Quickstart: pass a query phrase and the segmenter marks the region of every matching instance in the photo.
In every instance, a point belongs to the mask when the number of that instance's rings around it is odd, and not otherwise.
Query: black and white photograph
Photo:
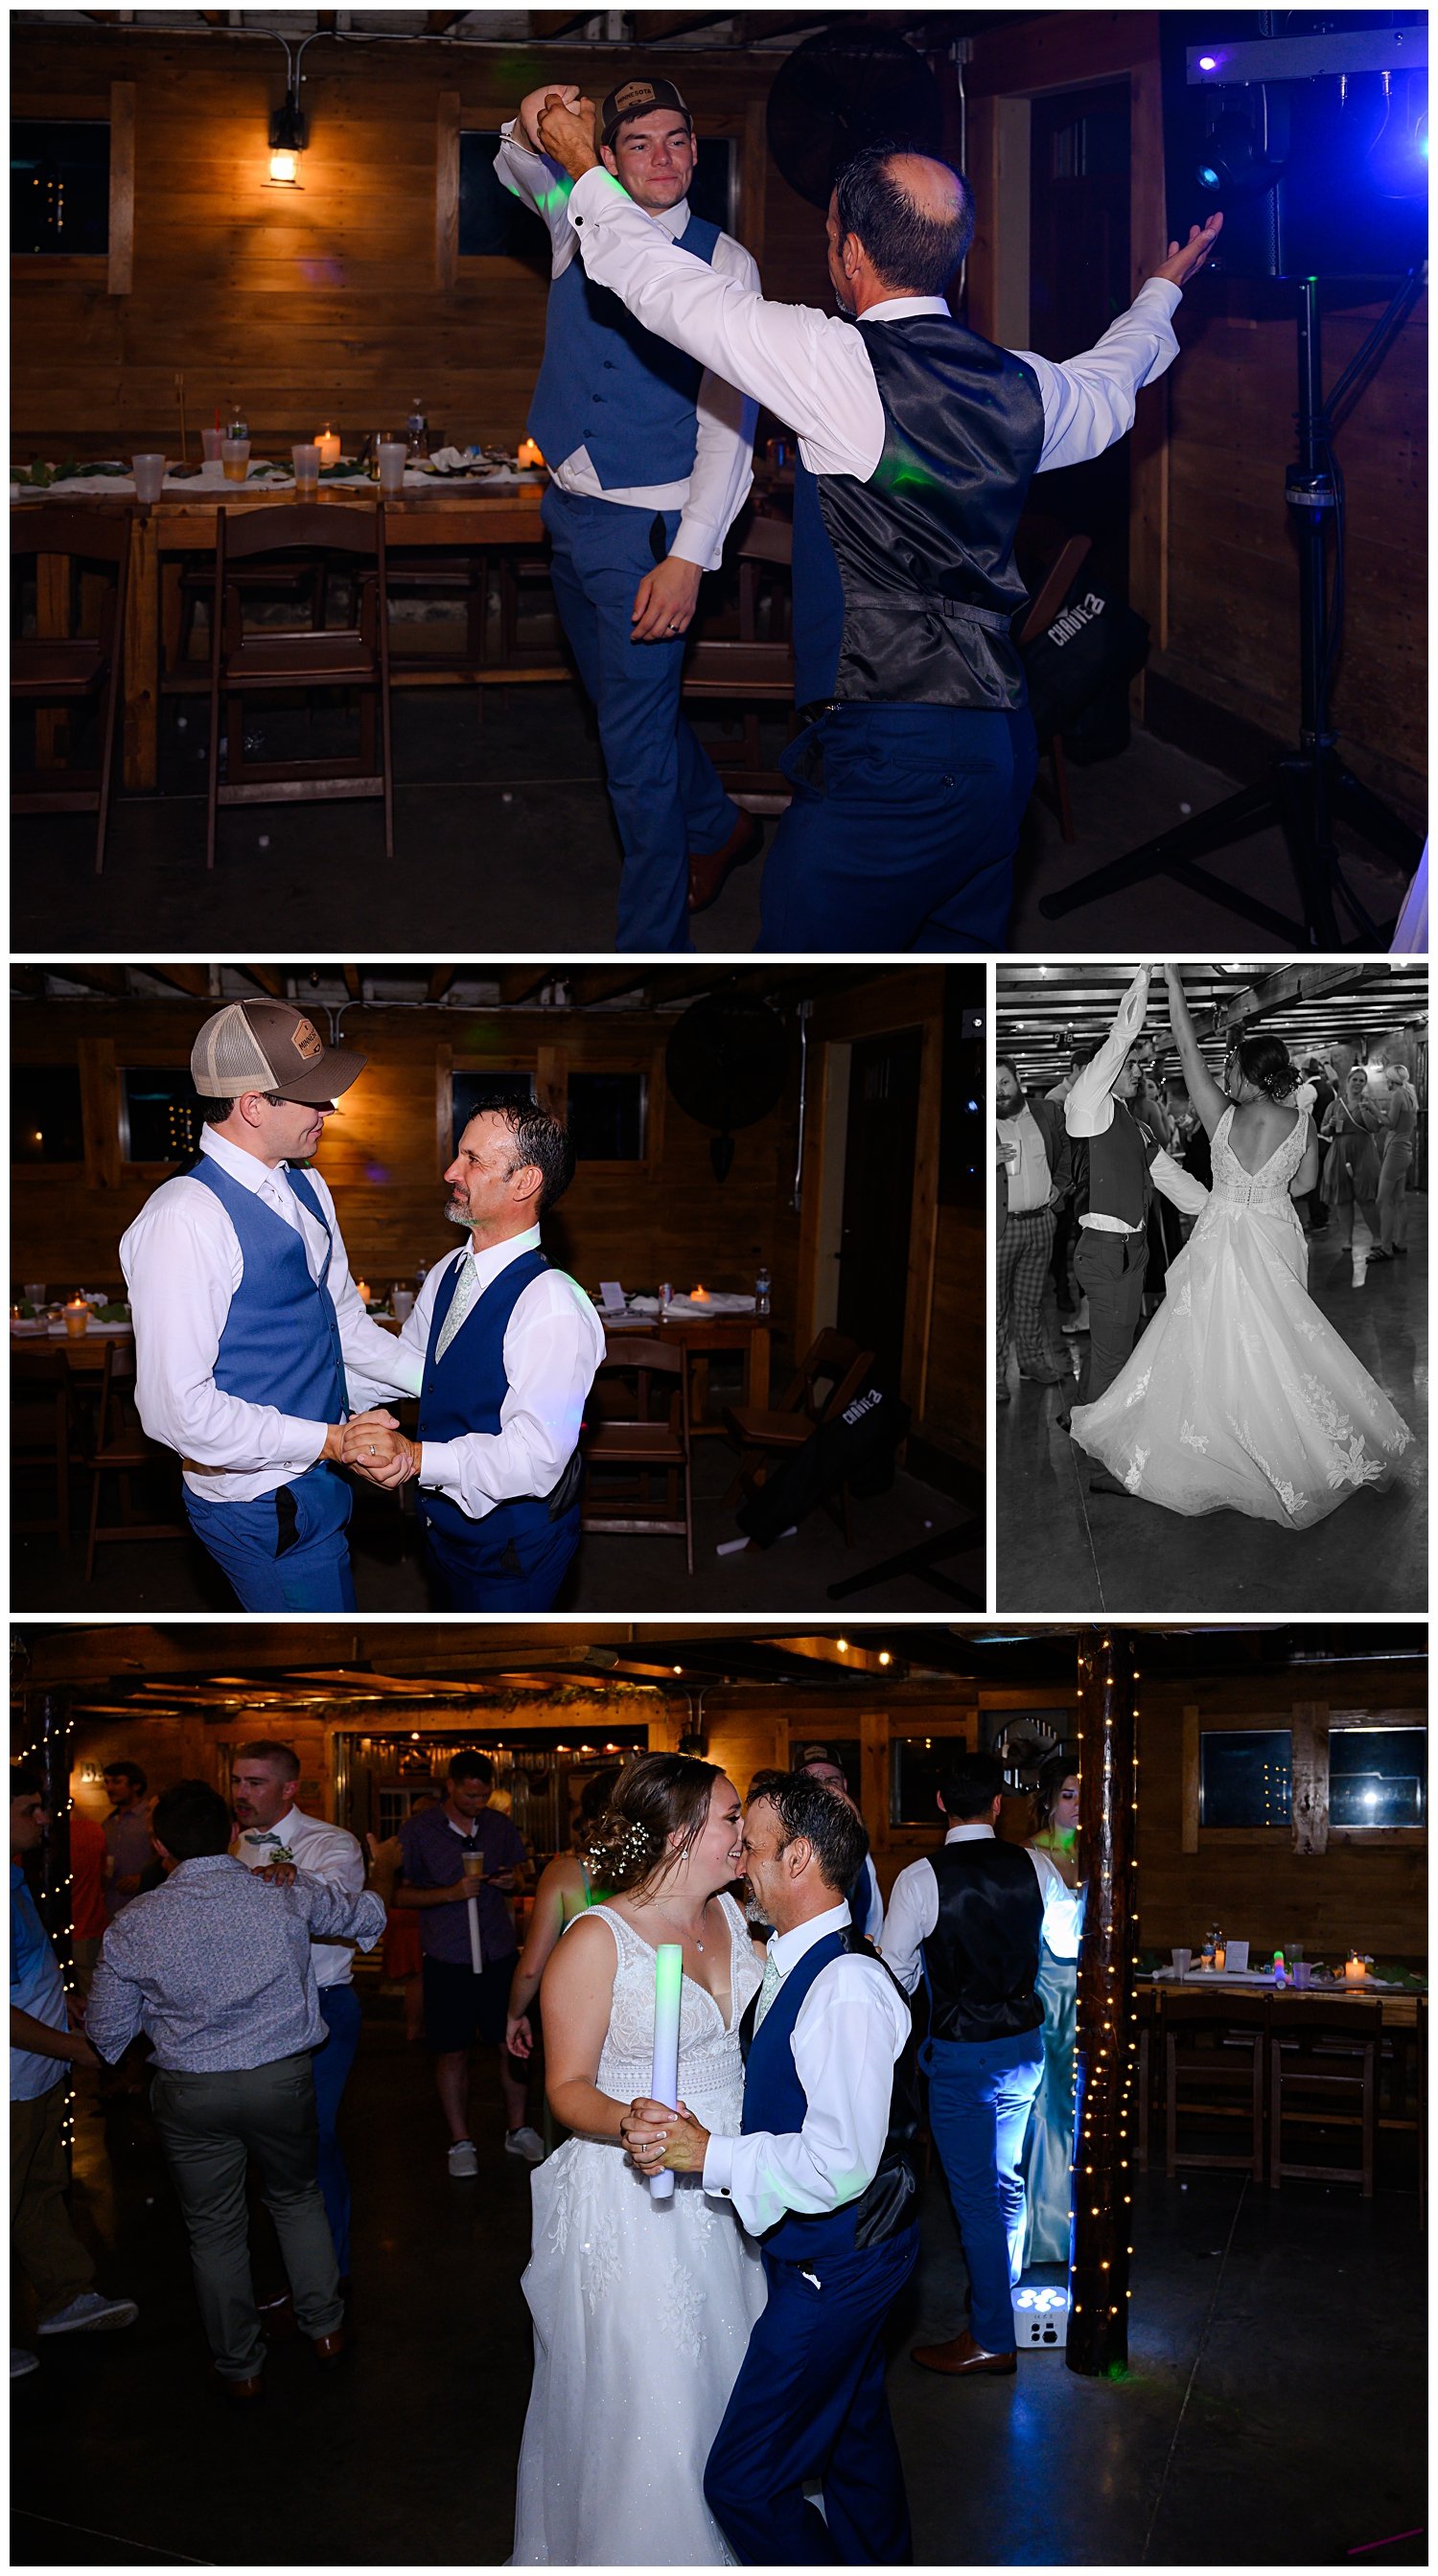
[[[994,1088],[998,1606],[1159,1611],[1169,1607],[1423,1609],[1427,1582],[1426,968],[1377,964],[1027,966],[999,964]]]

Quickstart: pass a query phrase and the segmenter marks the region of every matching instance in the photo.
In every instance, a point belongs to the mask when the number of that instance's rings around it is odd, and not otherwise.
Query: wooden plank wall
[[[19,31],[10,54],[13,113],[105,114],[112,78],[136,84],[133,292],[109,294],[104,278],[18,273],[12,284],[11,433],[18,457],[102,441],[120,453],[177,438],[174,371],[185,370],[190,435],[235,397],[243,402],[257,445],[287,444],[330,418],[348,440],[401,420],[418,394],[446,437],[512,443],[521,435],[543,345],[546,281],[520,260],[463,261],[445,286],[436,239],[437,147],[442,98],[457,97],[462,125],[495,129],[545,78],[573,78],[600,96],[616,76],[613,50],[316,42],[306,55],[304,101],[312,132],[297,195],[266,186],[268,116],[284,94],[279,45],[214,35],[114,34],[85,22]],[[740,148],[741,230],[763,263],[768,293],[828,304],[821,218],[780,179],[765,150],[763,105],[780,57],[730,53],[665,55],[645,49],[645,70],[677,79],[703,133],[732,136]]]
[[[562,1107],[568,1070],[644,1070],[650,1080],[648,1165],[584,1165],[545,1229],[553,1256],[591,1288],[617,1272],[624,1284],[750,1289],[760,1260],[769,1259],[779,1331],[794,1333],[797,1226],[790,1204],[797,1137],[797,1059],[784,1101],[768,1118],[736,1133],[734,1165],[722,1187],[712,1177],[708,1131],[691,1122],[666,1093],[662,1057],[673,1016],[413,1011],[353,1008],[344,1013],[343,1038],[369,1056],[369,1065],[327,1131],[317,1165],[332,1187],[355,1274],[379,1288],[454,1247],[438,1177],[448,1159],[448,1098],[452,1068],[535,1069],[551,1103]],[[201,1012],[193,1002],[54,1001],[16,1005],[12,1021],[13,1059],[31,1065],[81,1063],[86,1105],[86,1165],[13,1166],[11,1214],[15,1276],[88,1287],[119,1282],[119,1237],[166,1172],[119,1161],[120,1071],[127,1066],[185,1066]]]

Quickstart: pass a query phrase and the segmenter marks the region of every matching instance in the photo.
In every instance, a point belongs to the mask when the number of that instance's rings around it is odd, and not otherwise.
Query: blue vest
[[[504,1358],[504,1339],[509,1320],[523,1290],[551,1266],[537,1246],[511,1261],[479,1296],[441,1357],[435,1354],[467,1252],[451,1262],[441,1282],[432,1312],[418,1420],[419,1441],[449,1441],[473,1434],[497,1434],[501,1427],[501,1409],[509,1387]],[[578,1448],[551,1496],[517,1498],[500,1504],[478,1523],[444,1492],[425,1489],[420,1499],[424,1514],[449,1534],[472,1539],[481,1531],[487,1541],[547,1532],[562,1510],[577,1501],[579,1482]]]
[[[990,710],[1024,705],[1025,678],[1009,629],[1026,596],[1012,559],[1015,531],[1044,440],[1041,400],[1030,368],[943,316],[923,315],[886,323],[855,323],[870,359],[884,414],[885,446],[868,482],[843,474],[816,477],[799,461],[795,486],[793,576],[797,706],[802,710],[834,703],[901,703]]]
[[[279,1214],[222,1168],[212,1156],[203,1155],[188,1174],[212,1190],[231,1220],[240,1244],[243,1268],[221,1335],[213,1373],[215,1383],[224,1393],[309,1421],[336,1423],[346,1419],[349,1408],[337,1314],[327,1286],[328,1268],[319,1282],[311,1277],[303,1239]],[[302,1171],[290,1168],[285,1176],[295,1196],[322,1227],[332,1246],[332,1232],[313,1189]]]
[[[764,2250],[778,2259],[805,2263],[851,2255],[889,2237],[917,2216],[917,2174],[912,2147],[918,2123],[918,2096],[913,2074],[913,2036],[895,2067],[888,2136],[878,2173],[863,2192],[835,2211],[816,2216],[787,2212],[763,2238]],[[820,1971],[839,1957],[859,1952],[874,1960],[885,1975],[891,1974],[853,1927],[836,1930],[814,1943],[780,1985],[761,2024],[754,2029],[757,1993],[740,2025],[746,2073],[741,2133],[794,2134],[802,2128],[809,2106],[795,2067],[791,2042],[801,2007]]]
[[[614,294],[590,281],[578,255],[550,286],[544,356],[529,414],[528,431],[552,466],[584,446],[603,490],[678,482],[693,472],[697,438],[696,402],[703,369],[698,361],[645,329]],[[693,214],[677,246],[711,265],[720,228]]]

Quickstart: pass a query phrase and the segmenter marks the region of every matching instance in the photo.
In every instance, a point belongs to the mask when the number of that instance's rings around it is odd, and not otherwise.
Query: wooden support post
[[[1073,2225],[1066,2365],[1081,2376],[1110,2376],[1125,2370],[1137,2089],[1137,2035],[1134,2017],[1132,1967],[1136,1929],[1137,1674],[1132,1635],[1096,1628],[1079,1647],[1080,1840],[1087,1894],[1078,1976]]]

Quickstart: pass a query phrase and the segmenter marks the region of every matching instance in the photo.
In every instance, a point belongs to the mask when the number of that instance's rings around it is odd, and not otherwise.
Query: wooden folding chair
[[[611,1488],[605,1510],[586,1498],[580,1523],[584,1531],[632,1535],[677,1535],[685,1539],[687,1570],[693,1574],[692,1448],[686,1356],[682,1347],[657,1341],[622,1338],[608,1344],[596,1380],[635,1380],[634,1414],[624,1419],[596,1410],[581,1436],[581,1451],[587,1470],[625,1468],[636,1471],[617,1495]],[[666,1513],[657,1515],[651,1493],[652,1478],[662,1474],[666,1483]]]
[[[1257,2182],[1263,2179],[1265,2058],[1270,2003],[1267,1995],[1200,1994],[1180,1990],[1164,1995],[1162,2022],[1166,2065],[1166,2173],[1171,2180],[1178,2170],[1205,2168],[1249,2170]],[[1198,2118],[1206,2127],[1220,2121],[1247,2122],[1248,2143],[1241,2153],[1227,2153],[1212,2149],[1179,2149],[1179,2118]]]
[[[789,796],[789,783],[780,772],[765,764],[759,733],[759,710],[765,706],[782,706],[789,712],[791,737],[795,666],[792,638],[792,592],[789,583],[774,581],[774,570],[791,565],[793,533],[789,522],[753,517],[736,550],[739,569],[738,632],[733,638],[698,634],[684,664],[680,693],[685,700],[734,703],[743,710],[742,732],[737,751],[722,742],[707,746],[730,792]]]
[[[12,705],[79,711],[92,704],[96,709],[100,755],[99,771],[37,769],[12,778],[11,812],[94,811],[97,818],[93,871],[102,873],[113,782],[117,708],[119,704],[132,514],[48,503],[11,513],[11,558],[36,557],[38,586],[44,584],[46,563],[65,558],[69,589],[78,587],[81,630],[57,637],[13,636],[10,649],[10,692]],[[86,566],[113,566],[114,579],[103,586],[92,633],[88,629]]]
[[[91,1473],[91,1499],[84,1582],[92,1582],[97,1546],[110,1541],[180,1539],[189,1535],[186,1521],[149,1521],[135,1507],[132,1480],[137,1472],[154,1468],[163,1455],[146,1437],[129,1393],[135,1377],[136,1357],[133,1339],[115,1337],[106,1342],[95,1443],[86,1461]],[[117,1524],[101,1526],[100,1514],[104,1477],[118,1475],[121,1518]]]
[[[1272,2002],[1269,2039],[1270,2133],[1269,2184],[1275,2190],[1289,2178],[1358,2183],[1365,2200],[1373,2196],[1377,2118],[1378,2058],[1382,2035],[1382,2007],[1377,1999],[1348,2000],[1325,2011],[1323,2003],[1275,1997]],[[1302,2162],[1284,2152],[1284,2125],[1358,2129],[1361,2155],[1357,2164]]]

